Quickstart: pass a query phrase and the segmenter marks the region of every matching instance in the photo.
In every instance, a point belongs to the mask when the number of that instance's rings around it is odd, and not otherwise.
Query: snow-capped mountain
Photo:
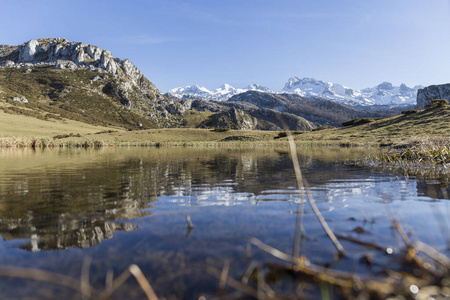
[[[270,89],[264,86],[258,84],[254,84],[250,85],[244,89],[236,88],[228,84],[225,84],[220,87],[214,90],[209,90],[203,86],[198,86],[198,85],[182,87],[172,89],[167,92],[169,95],[178,98],[194,97],[199,98],[210,100],[214,100],[223,101],[227,100],[233,96],[238,94],[243,93],[249,90],[273,93]]]
[[[403,84],[399,86],[394,86],[388,82],[384,82],[375,87],[359,90],[346,87],[342,85],[309,78],[300,79],[297,77],[293,77],[288,80],[282,92],[298,94],[305,97],[312,98],[318,97],[349,105],[360,105],[364,106],[375,105],[384,105],[393,106],[412,105],[416,105],[416,98],[418,89],[423,88],[422,86],[417,86],[410,88]]]
[[[215,90],[211,91],[202,86],[189,86],[172,89],[168,91],[169,95],[179,98],[194,97],[210,100],[217,100],[222,101],[227,100],[235,95],[249,91],[258,91],[268,93],[285,93],[296,94],[308,98],[321,98],[352,106],[363,106],[382,105],[393,106],[416,105],[417,90],[424,87],[418,86],[410,88],[403,84],[399,86],[394,86],[388,82],[384,82],[374,87],[361,90],[349,88],[339,84],[323,81],[311,78],[304,78],[292,77],[288,81],[280,92],[275,92],[266,87],[258,84],[254,84],[242,89],[233,87],[227,84]]]

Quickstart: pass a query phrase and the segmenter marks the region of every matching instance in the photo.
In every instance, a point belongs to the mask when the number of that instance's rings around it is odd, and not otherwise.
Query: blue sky
[[[111,51],[114,56],[129,59],[163,92],[175,87],[198,84],[214,90],[225,82],[239,88],[254,83],[264,84],[274,90],[281,90],[288,79],[293,76],[314,78],[339,83],[357,89],[374,86],[383,81],[389,81],[396,85],[405,82],[408,86],[437,84],[450,82],[450,0],[373,0],[366,1],[348,0],[184,0],[133,0],[129,1],[105,0],[53,0],[0,0],[2,15],[0,19],[0,44],[17,45],[34,38],[49,37],[63,37],[69,40],[89,43]]]

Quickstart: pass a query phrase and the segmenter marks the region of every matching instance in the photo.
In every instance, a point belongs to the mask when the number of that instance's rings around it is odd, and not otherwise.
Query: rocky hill
[[[445,99],[450,101],[450,84],[444,84],[440,85],[432,85],[419,90],[417,94],[417,108],[419,109],[423,109],[428,105],[430,104],[429,101],[435,99]]]
[[[337,127],[341,126],[342,122],[352,119],[366,117],[378,117],[380,114],[368,111],[363,111],[331,101],[319,98],[315,99],[307,98],[294,94],[274,94],[255,91],[250,91],[231,97],[227,102],[245,102],[250,103],[260,108],[265,108],[275,110],[282,112],[288,112],[303,118],[317,125],[329,125]]]
[[[60,38],[30,40],[18,46],[0,45],[0,110],[12,114],[19,114],[55,122],[63,122],[65,118],[101,126],[125,128],[130,130],[139,129],[169,127],[187,127],[276,130],[281,130],[280,116],[287,122],[291,130],[310,130],[317,126],[324,125],[338,126],[346,120],[373,115],[326,100],[320,97],[312,100],[293,93],[274,93],[264,86],[252,85],[244,89],[236,89],[227,84],[214,91],[197,86],[182,89],[163,95],[157,89],[130,60],[116,58],[107,50],[81,42],[73,42]],[[293,80],[288,87],[294,89],[299,83]],[[206,98],[219,100],[228,99],[230,101],[201,101]]]
[[[127,59],[116,58],[108,51],[95,46],[59,38],[47,39],[32,40],[18,46],[0,45],[0,109],[7,113],[24,115],[61,123],[65,118],[97,125],[136,129],[167,127],[180,127],[187,126],[189,116],[198,112],[207,112],[194,122],[190,122],[189,127],[220,127],[238,129],[250,129],[281,130],[276,110],[245,105],[218,105],[213,104],[194,106],[192,100],[181,100],[176,97],[162,95],[154,85]],[[300,117],[282,113],[293,130],[311,130],[315,125]],[[224,86],[218,93],[236,93],[241,91],[230,91],[230,86]],[[264,89],[255,84],[248,89]]]
[[[130,129],[140,127],[147,128],[172,126],[181,120],[180,118],[168,112],[166,108],[176,103],[168,101],[146,77],[127,59],[123,60],[116,58],[108,51],[95,46],[77,42],[70,42],[65,39],[56,38],[32,40],[19,46],[0,45],[0,100],[7,101],[9,105],[4,106],[4,111],[22,113],[27,110],[32,110],[34,115],[50,115],[79,120],[85,122],[103,125],[123,126]],[[26,107],[16,107],[15,102],[26,103]]]
[[[211,115],[200,124],[200,127],[207,127],[222,128],[239,129],[252,130],[256,129],[261,130],[283,130],[283,120],[291,130],[309,131],[315,128],[317,125],[297,115],[268,108],[260,107],[249,103],[228,101],[224,102],[216,101],[196,100],[192,102],[192,108],[198,111],[208,111],[215,112]]]

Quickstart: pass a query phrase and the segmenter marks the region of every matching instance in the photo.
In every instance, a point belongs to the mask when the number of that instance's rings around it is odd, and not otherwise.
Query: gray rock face
[[[89,83],[94,86],[88,88],[90,93],[102,94],[106,96],[119,97],[123,107],[147,119],[152,119],[158,127],[169,126],[180,118],[174,116],[167,118],[166,100],[153,83],[149,81],[135,65],[129,60],[116,58],[108,51],[95,46],[79,42],[71,42],[62,38],[43,38],[29,41],[21,45],[14,46],[6,45],[0,45],[0,68],[29,69],[34,72],[33,68],[47,67],[68,71],[88,70],[100,73],[93,76]],[[104,79],[113,79],[104,83],[100,82],[99,78]]]
[[[432,85],[418,90],[417,99],[417,108],[420,109],[424,109],[430,102],[428,101],[435,99],[445,99],[450,101],[450,84],[444,84],[442,85]]]
[[[25,67],[29,68],[34,66],[51,65],[58,69],[70,69],[85,68],[91,70],[110,73],[115,76],[124,76],[131,81],[132,86],[138,86],[144,76],[140,71],[130,60],[126,59],[122,60],[114,57],[108,50],[104,50],[98,47],[79,42],[71,42],[62,38],[45,39],[31,40],[21,45],[16,46],[0,45],[0,66],[5,66],[18,68]],[[151,86],[155,89],[157,87]]]
[[[24,97],[13,97],[12,100],[15,101],[23,103],[29,103],[27,99]]]

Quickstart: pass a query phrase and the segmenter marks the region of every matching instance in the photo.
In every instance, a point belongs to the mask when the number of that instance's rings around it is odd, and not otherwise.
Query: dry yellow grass
[[[15,140],[28,139],[45,139],[52,140],[57,135],[63,136],[72,133],[78,136],[62,137],[54,140],[56,144],[78,145],[97,142],[101,145],[196,145],[227,144],[286,145],[286,138],[273,139],[280,133],[272,131],[253,131],[239,130],[217,131],[210,129],[182,128],[168,128],[128,131],[118,128],[95,126],[80,122],[65,119],[48,121],[28,116],[8,114],[0,111],[0,140],[11,139]],[[396,116],[382,119],[363,125],[329,129],[294,134],[295,142],[299,144],[322,146],[334,145],[349,146],[360,146],[364,145],[381,146],[408,144],[415,142],[425,142],[429,140],[450,140],[450,105],[421,111],[415,114]],[[10,144],[14,144],[13,140]]]
[[[8,114],[0,110],[0,138],[11,137],[19,138],[30,137],[52,137],[59,134],[67,134],[71,133],[84,135],[110,129],[105,127],[97,126],[71,120],[57,121],[48,121],[26,116],[20,115]]]
[[[406,144],[415,141],[421,141],[441,139],[446,140],[450,139],[450,105],[443,107],[438,107],[421,111],[415,114],[407,115],[403,115],[380,119],[370,123],[357,126],[329,129],[305,133],[294,137],[297,143],[308,142],[356,145],[371,145],[382,146]]]

